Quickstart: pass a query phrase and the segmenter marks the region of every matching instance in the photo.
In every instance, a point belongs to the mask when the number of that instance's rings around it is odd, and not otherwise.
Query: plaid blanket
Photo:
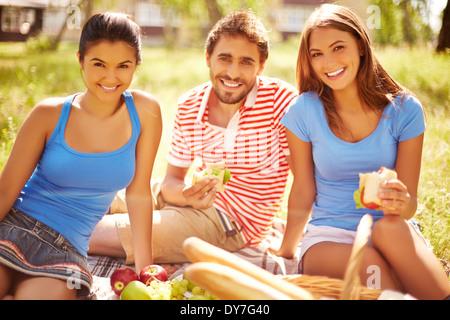
[[[298,255],[300,247],[298,248],[297,253],[294,258],[290,259],[281,258],[270,254],[267,250],[270,245],[275,242],[280,243],[284,229],[284,224],[279,222],[275,224],[267,238],[257,246],[246,248],[233,253],[241,258],[251,262],[260,267],[274,274],[281,275],[294,274],[298,273]],[[115,269],[126,266],[121,260],[104,256],[88,256],[89,269],[94,279],[90,295],[85,299],[96,300],[116,300],[120,298],[111,290],[110,283],[110,277]],[[182,274],[189,263],[182,264],[165,264],[161,265],[166,269],[170,280]]]

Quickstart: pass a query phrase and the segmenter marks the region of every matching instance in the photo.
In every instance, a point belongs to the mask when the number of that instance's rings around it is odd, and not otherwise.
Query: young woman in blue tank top
[[[300,95],[282,120],[287,129],[287,135],[291,153],[291,167],[294,178],[289,200],[289,209],[285,234],[281,247],[272,251],[281,256],[290,257],[294,254],[306,225],[306,233],[302,241],[300,268],[305,274],[343,278],[358,224],[365,214],[371,214],[375,222],[372,229],[371,244],[365,251],[360,272],[361,283],[366,286],[375,269],[377,273],[369,285],[384,289],[392,289],[408,293],[419,299],[442,299],[450,295],[450,288],[444,270],[420,234],[412,225],[410,219],[414,216],[417,206],[417,193],[425,124],[424,112],[418,100],[391,78],[374,57],[369,38],[358,17],[345,7],[334,5],[322,5],[311,16],[305,25],[302,33],[297,66],[297,78]],[[378,171],[382,166],[396,170],[399,178],[385,182],[379,195],[382,204],[381,210],[357,209],[352,195],[359,185],[359,173]]]
[[[126,188],[127,192],[127,204],[132,226],[137,270],[152,263],[151,238],[152,214],[152,202],[150,184],[153,165],[161,137],[162,123],[159,104],[153,96],[140,91],[128,91],[136,69],[141,60],[140,27],[124,14],[116,13],[96,14],[87,21],[82,31],[77,55],[87,89],[84,93],[72,95],[64,99],[54,98],[43,101],[34,108],[21,127],[9,159],[0,177],[0,299],[6,296],[18,299],[70,299],[89,293],[92,278],[88,271],[86,258],[90,236],[98,222],[107,211],[117,191]]]

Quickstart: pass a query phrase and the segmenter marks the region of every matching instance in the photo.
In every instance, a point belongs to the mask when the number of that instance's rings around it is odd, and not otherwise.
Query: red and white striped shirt
[[[168,163],[180,167],[190,167],[195,158],[200,158],[202,163],[225,162],[232,176],[225,188],[225,191],[217,194],[214,205],[217,209],[231,217],[242,229],[242,235],[246,244],[255,245],[265,238],[270,229],[272,222],[280,207],[286,184],[289,169],[286,157],[289,153],[285,130],[280,122],[290,103],[298,94],[294,87],[278,79],[263,77],[259,78],[243,105],[233,117],[226,128],[211,125],[208,121],[208,100],[213,85],[209,82],[195,88],[180,98],[174,124],[172,141],[168,156]]]

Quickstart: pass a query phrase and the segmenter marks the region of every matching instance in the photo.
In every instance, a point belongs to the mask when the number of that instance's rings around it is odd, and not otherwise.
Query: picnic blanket
[[[300,245],[296,254],[291,260],[276,256],[268,252],[268,247],[272,244],[281,244],[283,234],[285,225],[283,220],[277,219],[274,224],[268,236],[257,246],[245,248],[233,253],[241,258],[251,262],[260,267],[274,274],[281,275],[295,274],[298,273],[298,258],[300,250]],[[119,259],[103,256],[88,256],[89,270],[93,277],[93,284],[90,294],[86,299],[93,300],[117,300],[120,298],[111,290],[110,283],[110,277],[115,269],[125,266],[124,262]],[[190,263],[184,263],[180,264],[165,264],[161,265],[166,269],[170,280],[182,274],[184,270]]]

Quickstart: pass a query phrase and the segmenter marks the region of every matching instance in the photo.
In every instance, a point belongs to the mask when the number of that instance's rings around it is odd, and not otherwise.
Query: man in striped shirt
[[[187,261],[182,251],[182,243],[187,237],[196,236],[229,251],[235,251],[247,246],[257,245],[265,238],[281,205],[289,169],[288,160],[289,152],[284,128],[280,122],[290,103],[297,95],[296,89],[283,81],[262,76],[269,50],[268,36],[261,22],[249,10],[242,10],[230,15],[219,21],[209,34],[206,45],[206,61],[210,71],[210,81],[193,89],[180,98],[174,124],[171,147],[169,151],[167,173],[156,195],[159,211],[154,211],[153,236],[153,260],[158,263]],[[205,169],[205,164],[223,162],[232,175],[223,192],[217,192],[215,188],[216,179],[204,179],[192,185],[187,180],[193,164],[197,170]],[[132,261],[131,243],[127,244],[129,237],[129,223],[125,218],[124,222],[117,221],[121,244],[127,255],[128,261]]]

